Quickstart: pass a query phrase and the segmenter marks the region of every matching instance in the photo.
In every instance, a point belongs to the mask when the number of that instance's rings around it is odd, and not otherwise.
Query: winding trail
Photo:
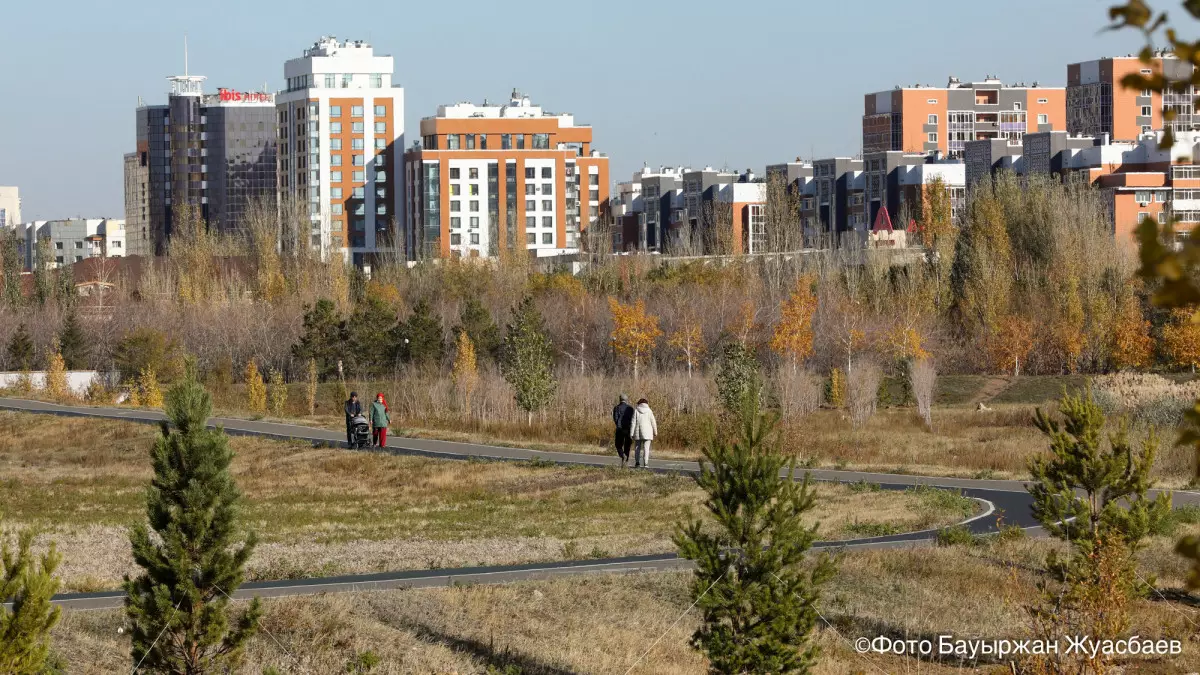
[[[590,560],[389,572],[317,578],[243,583],[233,597],[275,597],[340,592],[508,582],[581,574],[687,569],[692,564],[671,553]],[[976,535],[996,532],[999,525],[1017,525],[1037,535],[1041,531],[1031,512],[1031,500],[1024,481],[974,479],[832,470],[804,469],[813,480],[844,483],[863,482],[878,484],[884,489],[901,490],[920,485],[956,490],[981,502],[983,512],[961,523]],[[612,467],[620,465],[615,455],[568,453],[422,439],[389,437],[385,451],[393,454],[421,456],[445,460],[538,461],[566,465]],[[345,433],[321,428],[229,418],[211,418],[208,425],[222,427],[227,433],[304,441],[320,445],[342,447]],[[64,405],[19,399],[0,398],[0,410],[79,417],[90,417],[156,424],[166,419],[162,413],[150,410]],[[816,543],[813,549],[874,549],[932,545],[936,529],[887,536]],[[69,609],[108,609],[122,606],[123,592],[65,593],[54,598],[56,603]],[[650,470],[661,473],[697,473],[698,462],[660,459],[650,461]],[[1175,504],[1200,503],[1200,492],[1175,492]]]

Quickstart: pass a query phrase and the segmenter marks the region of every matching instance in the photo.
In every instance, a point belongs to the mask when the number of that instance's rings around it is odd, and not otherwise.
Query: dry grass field
[[[261,539],[248,569],[252,580],[410,569],[517,563],[672,551],[673,525],[690,509],[698,514],[703,496],[689,477],[651,474],[631,470],[544,466],[520,463],[444,461],[313,447],[305,443],[234,437],[230,440],[237,453],[232,470],[246,497],[244,521]],[[113,589],[131,566],[125,527],[144,517],[143,494],[150,477],[148,451],[158,427],[125,422],[0,413],[0,508],[7,528],[26,524],[41,530],[40,541],[55,540],[65,558],[61,571],[67,590]],[[824,539],[844,539],[939,527],[962,520],[976,510],[976,502],[940,490],[884,491],[868,486],[819,485],[818,509],[813,513]]]
[[[624,673],[636,663],[633,673],[694,674],[706,672],[703,658],[686,645],[696,621],[685,572],[585,577],[494,586],[472,586],[267,600],[265,634],[254,639],[243,672],[258,673],[272,665],[284,673],[346,673],[354,663],[379,660],[370,673],[520,673],[524,675],[556,675],[568,673]],[[848,553],[840,560],[840,571],[824,592],[820,611],[831,624],[816,633],[824,652],[816,673],[962,673],[956,663],[856,654],[847,640],[880,635],[913,638],[944,634],[975,638],[1022,637],[1030,631],[1026,608],[1036,597],[1040,563],[1053,543],[1043,540],[1016,539],[979,545]],[[69,613],[55,632],[55,645],[73,673],[96,674],[129,670],[128,643],[117,631],[124,619],[118,611]],[[1175,658],[1135,659],[1124,664],[1126,673],[1188,673],[1200,662],[1200,645],[1195,642],[1200,615],[1195,607],[1144,599],[1134,604],[1132,634],[1184,639],[1184,653]],[[1152,541],[1144,569],[1158,573],[1160,586],[1178,585],[1182,571],[1165,536]],[[1006,664],[991,663],[967,670],[1000,674],[1011,672]]]

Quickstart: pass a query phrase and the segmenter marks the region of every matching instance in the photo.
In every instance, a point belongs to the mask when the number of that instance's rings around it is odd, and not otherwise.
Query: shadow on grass
[[[574,671],[569,670],[545,663],[531,656],[513,649],[509,646],[497,647],[494,633],[487,643],[471,638],[446,632],[428,624],[403,617],[400,622],[404,628],[412,631],[420,639],[441,644],[455,651],[471,655],[481,660],[488,666],[499,673],[518,673],[522,675],[572,675]]]

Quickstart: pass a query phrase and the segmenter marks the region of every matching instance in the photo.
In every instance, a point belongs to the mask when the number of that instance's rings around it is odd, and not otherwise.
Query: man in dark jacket
[[[621,394],[619,398],[619,402],[612,412],[615,429],[615,444],[622,466],[626,465],[630,455],[632,445],[631,432],[634,413],[634,409],[629,403],[627,395]]]
[[[362,407],[356,392],[351,392],[349,399],[345,402],[344,406],[346,418],[346,430],[348,446],[353,447],[354,443],[354,439],[352,433],[352,426],[351,422],[354,417],[362,414]]]

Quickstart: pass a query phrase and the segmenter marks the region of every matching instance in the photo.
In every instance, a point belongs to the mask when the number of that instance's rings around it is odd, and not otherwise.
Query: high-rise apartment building
[[[576,124],[573,115],[550,113],[515,91],[506,104],[466,103],[439,106],[436,116],[420,120],[421,141],[406,153],[406,183],[408,202],[405,239],[411,256],[495,256],[504,251],[529,250],[540,256],[578,252],[582,247],[582,233],[606,214],[608,206],[608,158],[592,149],[592,127]]]
[[[244,228],[243,220],[250,204],[261,199],[273,205],[276,193],[276,137],[273,94],[222,89],[216,94],[203,93],[204,76],[183,75],[170,78],[171,88],[166,105],[139,105],[136,112],[136,152],[125,156],[125,187],[127,216],[134,221],[133,249],[143,255],[163,255],[178,218],[186,211],[203,220],[211,232],[236,233]]]
[[[1163,110],[1174,110],[1176,115],[1170,126],[1178,132],[1200,128],[1200,118],[1196,114],[1194,103],[1195,93],[1191,85],[1187,85],[1180,91],[1172,91],[1164,95],[1150,90],[1126,90],[1120,82],[1126,75],[1138,73],[1148,75],[1162,74],[1169,80],[1188,80],[1191,75],[1191,64],[1169,55],[1159,54],[1147,65],[1134,56],[1106,58],[1067,65],[1067,129],[1071,134],[1098,137],[1108,134],[1111,140],[1135,142],[1142,136],[1164,129]]]
[[[403,242],[399,225],[405,221],[403,191],[404,89],[393,85],[394,62],[391,56],[375,54],[372,46],[362,41],[339,41],[332,37],[323,37],[299,57],[285,62],[286,90],[276,97],[280,147],[279,178],[280,193],[296,200],[309,219],[311,243],[324,257],[332,253],[348,257],[357,265],[370,264],[377,256],[400,253]]]
[[[0,229],[13,227],[22,222],[21,209],[21,205],[18,188],[14,186],[0,186]]]
[[[1018,146],[1025,133],[1065,129],[1065,90],[1060,87],[1044,87],[1037,83],[1006,86],[1000,80],[990,77],[980,82],[961,82],[956,78],[950,78],[945,88],[916,85],[866,95],[864,101],[863,130],[863,152],[896,151],[915,153],[940,152],[951,157],[961,157],[969,140],[1005,139]]]

